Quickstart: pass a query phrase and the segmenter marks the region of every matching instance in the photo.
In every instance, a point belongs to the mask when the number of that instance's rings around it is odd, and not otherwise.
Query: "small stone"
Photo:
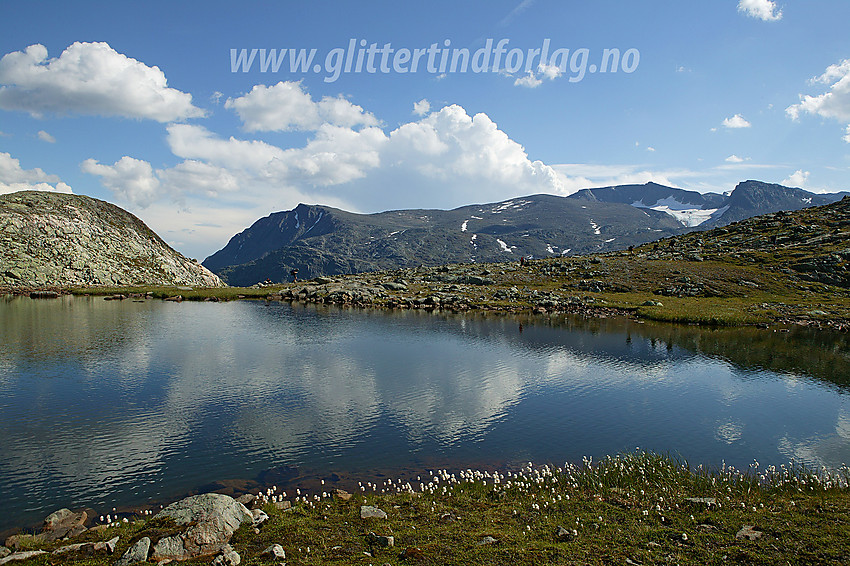
[[[253,503],[256,498],[256,496],[250,493],[246,493],[236,499],[237,502],[241,503],[247,507]]]
[[[332,493],[334,498],[340,499],[342,501],[348,501],[352,498],[352,494],[349,493],[341,489],[334,489]]]
[[[211,564],[214,566],[238,566],[241,562],[241,556],[229,545],[225,545],[222,549],[220,554],[217,555]]]
[[[387,519],[387,514],[383,511],[378,508],[373,506],[363,505],[360,509],[360,513],[361,519],[374,518],[383,519]]]
[[[37,550],[33,551],[17,552],[9,555],[4,558],[0,559],[0,566],[11,562],[25,560],[42,554],[46,554],[46,552],[41,550]]]
[[[268,520],[269,520],[269,516],[263,511],[259,509],[252,509],[251,513],[253,517],[253,525],[256,527],[261,525]]]
[[[7,548],[4,546],[0,546],[0,559],[4,558],[9,555],[11,554],[11,550]]]
[[[99,552],[104,551],[109,554],[113,554],[120,538],[118,535],[107,541],[97,542],[94,546],[94,551]]]
[[[712,497],[691,497],[684,500],[695,505],[703,505],[707,507],[716,506],[717,502],[716,503],[716,498]]]
[[[119,560],[115,562],[115,566],[127,566],[138,563],[147,561],[147,559],[151,544],[151,540],[147,537],[143,537],[131,546],[122,556]]]
[[[496,538],[488,535],[484,537],[477,543],[477,546],[482,546],[486,545],[495,544],[499,542]]]
[[[90,545],[92,551],[94,546],[93,543],[74,543],[76,544],[67,545],[56,549],[52,551],[52,554],[57,555],[72,552],[80,551],[84,545]]]
[[[562,541],[568,541],[573,539],[574,537],[571,531],[560,525],[556,528],[555,537],[556,539]]]
[[[262,551],[261,555],[268,555],[272,557],[277,560],[282,560],[286,559],[285,549],[279,544],[274,544]]]
[[[285,500],[283,501],[279,501],[274,503],[274,506],[279,510],[285,511],[291,509],[292,505],[290,501]]]
[[[40,538],[46,542],[51,542],[69,536],[75,536],[87,530],[83,525],[88,518],[86,512],[75,513],[69,510],[64,508],[50,514],[45,518]]]
[[[753,525],[744,525],[736,534],[736,539],[742,539],[757,540],[763,536],[763,532],[756,530]]]
[[[377,535],[373,532],[371,532],[366,535],[366,542],[371,546],[390,547],[394,547],[394,536],[389,536]]]
[[[406,560],[410,559],[417,560],[423,560],[425,557],[424,552],[418,547],[409,547],[401,554],[401,558]]]

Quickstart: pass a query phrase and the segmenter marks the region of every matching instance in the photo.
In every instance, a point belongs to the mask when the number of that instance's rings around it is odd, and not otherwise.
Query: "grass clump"
[[[272,487],[256,499],[270,518],[255,532],[252,526],[243,526],[230,542],[246,564],[268,564],[271,558],[260,553],[272,543],[285,548],[287,565],[362,564],[520,565],[559,564],[845,564],[850,552],[850,494],[847,467],[832,473],[796,465],[762,468],[755,462],[743,472],[727,466],[712,470],[657,453],[637,452],[561,466],[528,464],[518,470],[505,472],[440,470],[416,478],[388,480],[381,484],[361,484],[349,501],[324,493],[288,495],[293,508],[281,511],[277,503],[287,495]],[[44,556],[31,560],[38,564],[108,564],[106,559]],[[373,505],[387,512],[387,519],[360,519],[360,505]],[[120,527],[135,539],[155,527],[154,522]],[[393,547],[377,546],[369,533],[395,538]],[[128,538],[118,548],[120,553],[131,544]]]

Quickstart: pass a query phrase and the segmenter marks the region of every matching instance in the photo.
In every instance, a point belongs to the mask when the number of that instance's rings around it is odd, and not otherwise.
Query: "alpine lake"
[[[850,336],[801,328],[715,328],[569,316],[518,316],[353,309],[250,300],[217,303],[145,301],[105,301],[99,297],[67,297],[45,300],[6,296],[0,306],[0,531],[35,524],[57,508],[92,508],[98,513],[156,507],[190,493],[214,490],[235,494],[272,485],[315,490],[322,484],[356,489],[357,481],[409,476],[437,469],[515,469],[527,462],[561,464],[639,449],[672,454],[694,465],[747,467],[756,459],[762,467],[792,462],[833,469],[850,460]]]

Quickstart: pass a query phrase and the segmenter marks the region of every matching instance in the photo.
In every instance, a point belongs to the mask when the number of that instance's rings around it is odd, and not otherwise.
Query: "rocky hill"
[[[59,286],[116,285],[171,285],[224,286],[220,279],[198,263],[183,256],[170,247],[139,219],[116,205],[85,196],[29,191],[0,195],[0,287],[13,288]]]
[[[799,279],[850,289],[850,196],[845,196],[842,200],[826,205],[789,212],[783,211],[762,215],[704,232],[694,232],[643,246],[635,252],[647,260],[700,261],[711,260],[755,264],[760,268],[794,276]]]

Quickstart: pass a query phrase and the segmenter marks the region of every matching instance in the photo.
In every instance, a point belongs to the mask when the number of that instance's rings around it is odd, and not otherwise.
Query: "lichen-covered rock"
[[[84,524],[87,519],[87,513],[84,511],[76,513],[64,508],[50,514],[44,521],[42,532],[39,537],[46,542],[51,542],[66,537],[72,537],[86,530]]]
[[[211,287],[224,286],[220,279],[198,263],[185,257],[170,247],[138,218],[117,206],[85,196],[33,191],[24,191],[0,196],[0,287],[24,288],[29,287],[107,285],[189,285]]]
[[[214,554],[223,549],[233,534],[243,522],[252,522],[254,517],[245,506],[227,495],[213,493],[193,496],[171,504],[157,514],[156,517],[172,519],[178,526],[186,526],[186,530],[179,534],[161,539],[154,546],[152,558],[157,561],[165,559],[184,560],[198,556]]]
[[[115,562],[115,566],[129,566],[138,563],[147,561],[148,556],[150,549],[151,540],[147,537],[143,537],[131,546],[122,556],[119,560]]]

